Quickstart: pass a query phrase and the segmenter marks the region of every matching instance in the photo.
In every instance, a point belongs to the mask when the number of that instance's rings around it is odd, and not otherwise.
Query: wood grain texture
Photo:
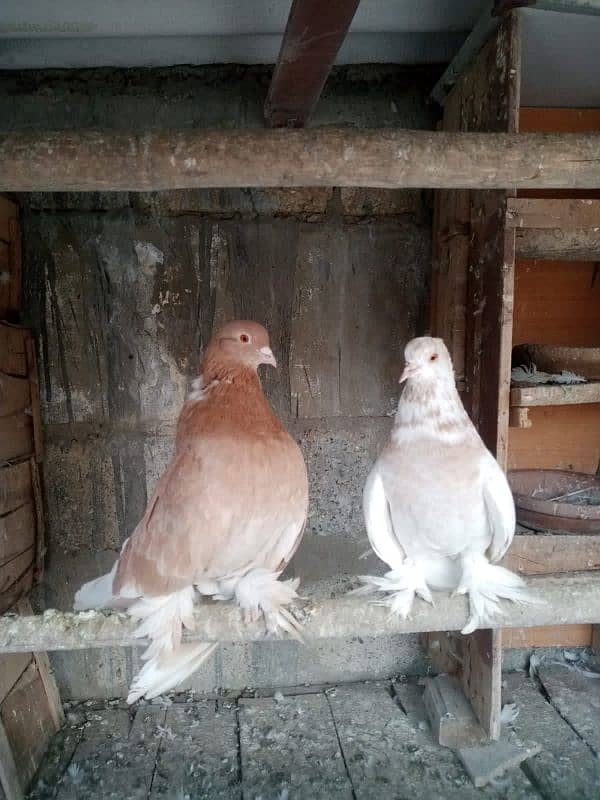
[[[520,198],[509,198],[507,202],[507,226],[525,229],[560,229],[564,230],[585,229],[592,229],[600,227],[600,201],[589,199],[546,199]]]
[[[585,535],[535,534],[520,534],[515,536],[507,554],[501,562],[507,568],[525,575],[543,574],[600,569],[600,533]]]
[[[533,407],[529,409],[530,429],[509,428],[510,447],[508,469],[538,468],[543,469],[567,469],[595,474],[600,463],[600,403],[578,406]]]
[[[3,191],[157,191],[181,188],[239,187],[360,186],[387,188],[443,188],[504,189],[508,187],[537,188],[596,188],[600,182],[600,137],[592,134],[530,134],[410,131],[386,129],[340,129],[326,127],[298,130],[205,130],[166,132],[150,131],[142,134],[91,130],[64,132],[22,131],[0,135],[0,171]],[[491,74],[516,83],[519,71],[507,72],[499,61],[485,76],[480,72],[481,87]],[[488,130],[503,130],[501,117]]]
[[[14,325],[8,323],[4,321],[0,321],[0,369],[5,373],[9,375],[24,377],[28,374],[26,347],[26,342],[28,335],[27,329]]]
[[[590,647],[591,635],[593,626],[588,624],[573,625],[503,629],[503,649],[554,647]]]
[[[600,404],[600,382],[591,382],[584,384],[562,385],[539,385],[531,387],[521,386],[513,386],[510,393],[510,405],[517,407],[537,407],[591,404]]]
[[[590,262],[600,259],[600,226],[596,228],[566,229],[562,228],[546,229],[517,229],[515,233],[515,244],[517,257],[527,259],[549,259]]]

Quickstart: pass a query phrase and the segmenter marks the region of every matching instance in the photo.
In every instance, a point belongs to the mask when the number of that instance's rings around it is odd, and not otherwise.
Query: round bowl
[[[507,476],[515,501],[517,522],[525,527],[540,531],[546,530],[557,533],[600,533],[600,476],[562,470],[525,469],[509,471]]]

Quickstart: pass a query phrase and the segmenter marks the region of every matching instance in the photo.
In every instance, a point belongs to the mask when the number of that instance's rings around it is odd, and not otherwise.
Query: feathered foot
[[[141,622],[133,635],[137,638],[148,638],[152,641],[141,657],[146,663],[133,680],[127,700],[129,704],[144,696],[151,699],[175,687],[196,670],[215,650],[217,643],[197,642],[181,644],[182,627],[193,629],[193,610],[194,590],[191,586],[170,595],[142,598],[129,607],[129,614]]]
[[[283,581],[278,581],[278,574],[265,568],[257,568],[252,570],[238,581],[235,587],[235,597],[243,612],[245,621],[256,621],[262,613],[268,633],[277,635],[282,632],[286,632],[302,643],[301,625],[286,607],[298,598],[296,590],[299,584],[299,579]]]
[[[525,583],[519,576],[500,566],[491,564],[482,554],[468,554],[461,559],[462,571],[460,582],[453,594],[469,594],[469,620],[460,633],[469,634],[479,628],[497,627],[505,613],[501,605],[503,599],[519,604],[537,604],[541,602],[527,587]]]
[[[417,595],[427,602],[433,605],[433,599],[422,572],[417,563],[411,560],[406,560],[400,566],[381,577],[375,576],[359,576],[359,580],[365,585],[350,593],[366,595],[378,592],[390,592],[390,597],[375,602],[375,604],[389,606],[391,615],[398,615],[405,620],[410,614],[415,595]]]

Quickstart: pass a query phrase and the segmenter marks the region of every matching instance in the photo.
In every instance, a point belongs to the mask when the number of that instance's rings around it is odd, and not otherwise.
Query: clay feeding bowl
[[[555,533],[600,533],[600,476],[562,470],[526,469],[509,471],[508,478],[515,502],[517,522],[525,527],[538,531],[549,531]]]

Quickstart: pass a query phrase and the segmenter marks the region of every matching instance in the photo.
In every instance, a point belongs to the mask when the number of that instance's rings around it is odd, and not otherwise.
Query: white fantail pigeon
[[[503,557],[511,543],[515,530],[515,507],[507,479],[495,459],[485,446],[464,408],[455,386],[453,367],[448,351],[441,338],[421,337],[409,342],[405,349],[405,368],[400,380],[405,386],[399,401],[390,438],[371,470],[364,489],[363,504],[365,522],[372,549],[391,569],[384,577],[363,576],[360,594],[375,591],[390,593],[383,602],[404,619],[409,615],[415,594],[432,603],[431,588],[469,595],[470,615],[462,634],[492,625],[502,613],[501,600],[523,603],[536,602],[521,578],[504,568],[493,564]]]
[[[236,321],[226,324],[211,340],[204,355],[200,373],[178,419],[175,452],[158,484],[141,521],[124,545],[112,572],[84,585],[75,596],[75,609],[123,608],[140,623],[135,635],[151,640],[143,656],[146,663],[133,681],[128,698],[129,704],[142,696],[152,698],[176,686],[208,658],[218,644],[202,642],[182,643],[182,627],[192,628],[195,592],[221,600],[233,599],[240,606],[246,619],[256,620],[262,613],[268,632],[286,631],[298,637],[299,625],[286,608],[296,597],[297,580],[282,582],[278,580],[300,543],[308,508],[308,480],[302,453],[273,411],[262,390],[257,371],[259,364],[276,364],[265,328],[252,321]]]

